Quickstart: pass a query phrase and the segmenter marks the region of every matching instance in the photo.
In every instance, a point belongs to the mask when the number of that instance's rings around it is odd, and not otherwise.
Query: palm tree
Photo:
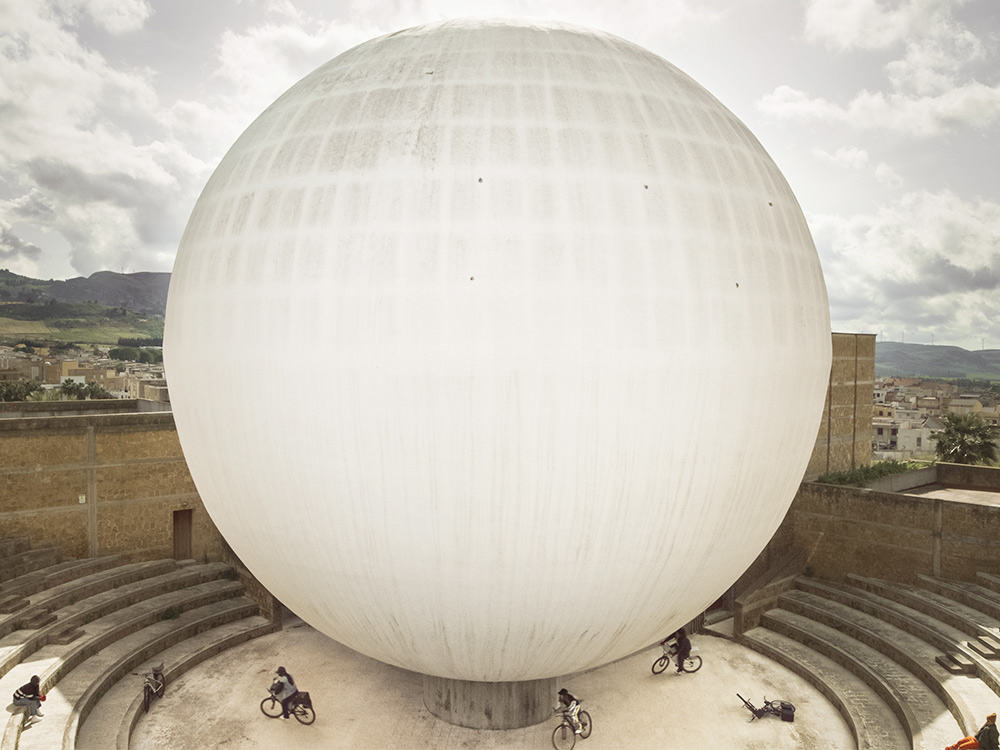
[[[997,436],[997,429],[988,423],[978,414],[951,414],[946,417],[944,429],[932,433],[931,437],[936,440],[935,452],[938,460],[952,463],[967,464],[989,464],[997,462],[998,450],[995,440]]]

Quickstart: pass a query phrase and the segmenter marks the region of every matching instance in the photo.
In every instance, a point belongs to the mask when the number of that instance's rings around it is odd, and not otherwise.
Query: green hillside
[[[912,377],[1000,381],[1000,350],[969,351],[959,347],[889,342],[876,342],[875,373],[877,377]]]
[[[161,339],[163,334],[163,317],[158,315],[140,314],[121,308],[108,307],[94,302],[78,303],[66,303],[51,300],[43,304],[15,303],[0,303],[0,343],[8,345],[23,341],[38,345],[61,343],[101,344],[116,345],[120,338]]]

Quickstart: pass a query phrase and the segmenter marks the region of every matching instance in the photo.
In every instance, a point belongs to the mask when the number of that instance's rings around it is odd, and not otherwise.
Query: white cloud
[[[855,147],[842,147],[832,154],[816,147],[813,152],[820,160],[838,167],[855,170],[864,170],[868,165],[868,153],[863,149]]]
[[[981,335],[1000,341],[1000,204],[982,199],[966,201],[948,191],[910,193],[868,215],[845,217],[810,214],[809,224],[822,259],[831,302],[831,314],[835,330],[876,331],[905,329],[928,340],[932,332],[939,343],[959,343]]]
[[[932,29],[958,5],[963,4],[965,0],[897,0],[891,3],[884,0],[808,0],[805,12],[805,35],[807,40],[824,43],[835,48],[844,49],[858,48],[875,49],[887,47]]]
[[[0,18],[0,106],[5,114],[0,120],[0,179],[16,199],[0,204],[0,217],[16,225],[17,220],[28,220],[28,209],[44,206],[46,211],[35,211],[29,221],[57,244],[69,244],[75,271],[86,275],[102,268],[117,268],[147,245],[154,248],[159,240],[158,217],[169,216],[172,220],[189,208],[183,186],[190,191],[206,168],[166,133],[150,71],[114,68],[101,54],[81,44],[71,27],[85,11],[110,31],[118,32],[140,27],[149,10],[144,2],[93,0],[87,3],[64,1],[47,3],[43,12],[26,13],[1,7]],[[133,132],[159,132],[162,137],[138,139]]]
[[[888,63],[886,70],[893,88],[899,91],[910,91],[923,96],[940,94],[955,86],[959,79],[959,74],[972,63],[983,59],[986,53],[983,43],[973,32],[950,21],[942,20],[926,36],[907,40],[905,57]]]
[[[875,169],[875,176],[879,183],[890,188],[896,188],[902,185],[903,181],[902,177],[890,166],[884,162],[880,162]]]
[[[1000,120],[1000,86],[988,86],[975,81],[949,90],[934,96],[913,96],[904,94],[862,91],[845,107],[783,85],[758,100],[756,104],[760,111],[780,119],[804,121],[817,120],[843,124],[859,129],[883,130],[907,134],[917,137],[929,137],[952,131],[962,126],[985,128]]]

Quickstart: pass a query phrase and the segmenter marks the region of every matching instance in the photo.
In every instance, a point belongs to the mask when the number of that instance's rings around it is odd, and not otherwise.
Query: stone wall
[[[871,433],[875,354],[875,334],[833,333],[831,374],[821,422],[813,452],[805,473],[805,479],[814,479],[825,472],[847,470],[871,463]]]
[[[171,412],[99,414],[83,408],[73,416],[53,416],[19,419],[0,419],[0,536],[27,535],[34,547],[61,546],[67,557],[83,558],[118,553],[129,561],[173,557],[173,511],[193,510],[192,553],[196,559],[220,560],[222,556],[222,538],[206,512],[186,466]]]
[[[836,580],[851,572],[902,581],[914,581],[919,573],[971,581],[978,571],[1000,573],[1000,507],[857,488],[803,482],[789,511],[793,530],[793,547],[804,554],[805,571],[822,578]],[[937,464],[937,483],[959,487],[1000,488],[1000,469]]]

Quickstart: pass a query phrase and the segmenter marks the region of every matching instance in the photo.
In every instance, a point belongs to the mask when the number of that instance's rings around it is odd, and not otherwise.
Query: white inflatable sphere
[[[314,627],[366,655],[421,673],[462,680],[517,681],[569,674],[628,655],[685,623],[721,595],[766,545],[790,504],[814,443],[829,376],[831,339],[826,291],[818,258],[800,208],[775,164],[743,124],[699,85],[659,56],[606,33],[535,21],[458,20],[401,31],[350,49],[294,85],[250,126],[223,159],[196,204],[179,249],[169,291],[164,351],[177,428],[196,486],[222,534],[262,583]]]

